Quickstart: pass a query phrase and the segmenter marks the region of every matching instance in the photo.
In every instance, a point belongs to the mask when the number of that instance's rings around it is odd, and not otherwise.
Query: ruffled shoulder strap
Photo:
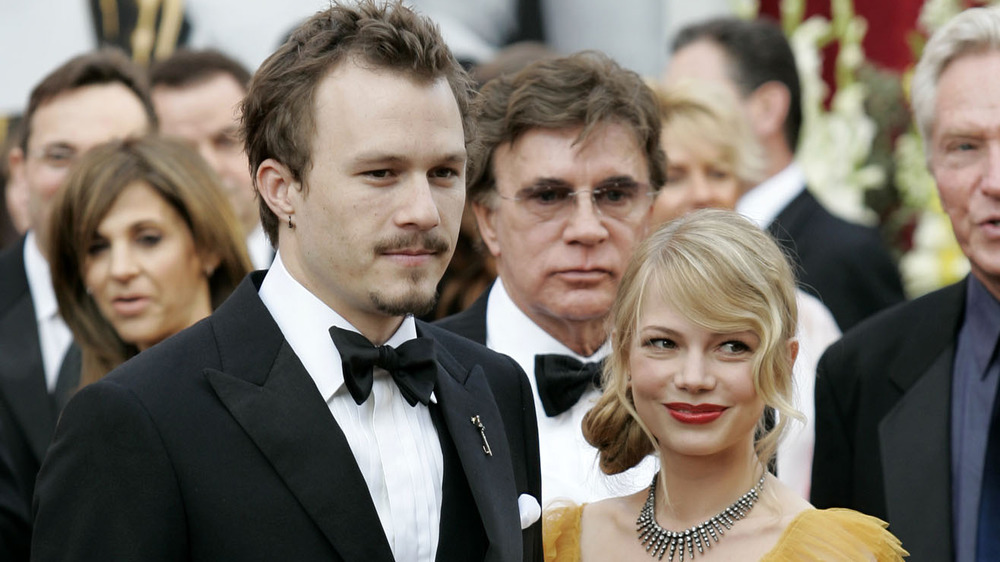
[[[867,560],[880,562],[899,561],[908,554],[902,547],[899,540],[886,529],[888,523],[852,510],[835,508],[822,510],[809,509],[799,514],[786,528],[774,549],[765,556],[761,561],[774,562],[812,560],[835,561],[860,561]]]
[[[580,540],[582,512],[584,505],[563,505],[551,507],[544,512],[542,526],[544,557],[545,562],[578,562],[580,558]]]

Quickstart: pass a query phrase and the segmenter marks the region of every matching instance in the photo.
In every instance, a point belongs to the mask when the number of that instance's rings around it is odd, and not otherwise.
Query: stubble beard
[[[437,290],[432,290],[429,294],[419,288],[420,281],[426,276],[426,272],[413,272],[409,275],[410,289],[402,295],[391,298],[379,291],[375,290],[369,292],[369,299],[375,309],[388,316],[403,316],[410,314],[419,317],[426,315],[433,310],[438,298]]]
[[[400,296],[390,297],[378,289],[371,290],[368,295],[372,306],[378,311],[388,316],[403,316],[410,314],[419,317],[429,314],[434,308],[438,298],[438,294],[435,287],[427,291],[421,289],[421,283],[431,274],[425,270],[414,270],[407,275],[408,289]],[[439,236],[423,233],[419,234],[397,236],[377,243],[374,247],[375,254],[380,254],[397,248],[412,247],[419,247],[436,252],[440,254],[450,256],[451,245],[444,239]],[[442,269],[439,273],[444,274]]]

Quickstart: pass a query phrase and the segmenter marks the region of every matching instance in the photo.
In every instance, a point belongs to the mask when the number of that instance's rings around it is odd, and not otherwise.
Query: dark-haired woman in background
[[[94,148],[79,161],[53,203],[49,255],[53,257],[50,269],[60,310],[82,352],[81,386],[96,381],[125,360],[209,315],[233,290],[251,268],[236,219],[210,168],[194,151],[177,142],[153,136],[116,141]]]

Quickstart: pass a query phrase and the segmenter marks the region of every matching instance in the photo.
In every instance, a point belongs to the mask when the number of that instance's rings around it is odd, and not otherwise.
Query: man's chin
[[[433,288],[428,291],[413,290],[401,295],[388,295],[382,292],[369,292],[369,299],[375,309],[388,316],[404,316],[408,314],[412,314],[417,317],[425,316],[433,310],[438,298],[437,292]]]

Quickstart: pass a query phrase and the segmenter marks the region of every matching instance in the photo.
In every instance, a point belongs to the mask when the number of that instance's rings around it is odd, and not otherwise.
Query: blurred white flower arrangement
[[[855,14],[853,0],[831,0],[831,18],[814,16],[804,20],[805,0],[781,0],[781,25],[788,36],[797,60],[802,88],[804,119],[797,159],[803,167],[812,190],[833,212],[849,220],[871,225],[884,221],[888,228],[906,232],[891,232],[896,241],[905,288],[911,298],[959,280],[968,272],[969,266],[954,237],[948,217],[942,211],[934,181],[927,170],[921,141],[914,125],[896,139],[891,154],[891,169],[872,158],[873,141],[878,133],[878,125],[865,108],[870,94],[867,86],[858,79],[858,71],[866,62],[862,41],[867,30],[867,22]],[[920,30],[928,36],[964,8],[963,0],[925,0],[919,18]],[[822,77],[821,49],[835,41],[839,48],[835,66],[835,91],[827,109],[824,102],[828,95],[828,88]],[[869,190],[884,188],[891,178],[897,200],[881,218],[868,204]],[[755,17],[759,11],[759,0],[734,0],[733,8],[741,17]],[[908,84],[909,73],[901,79]]]

